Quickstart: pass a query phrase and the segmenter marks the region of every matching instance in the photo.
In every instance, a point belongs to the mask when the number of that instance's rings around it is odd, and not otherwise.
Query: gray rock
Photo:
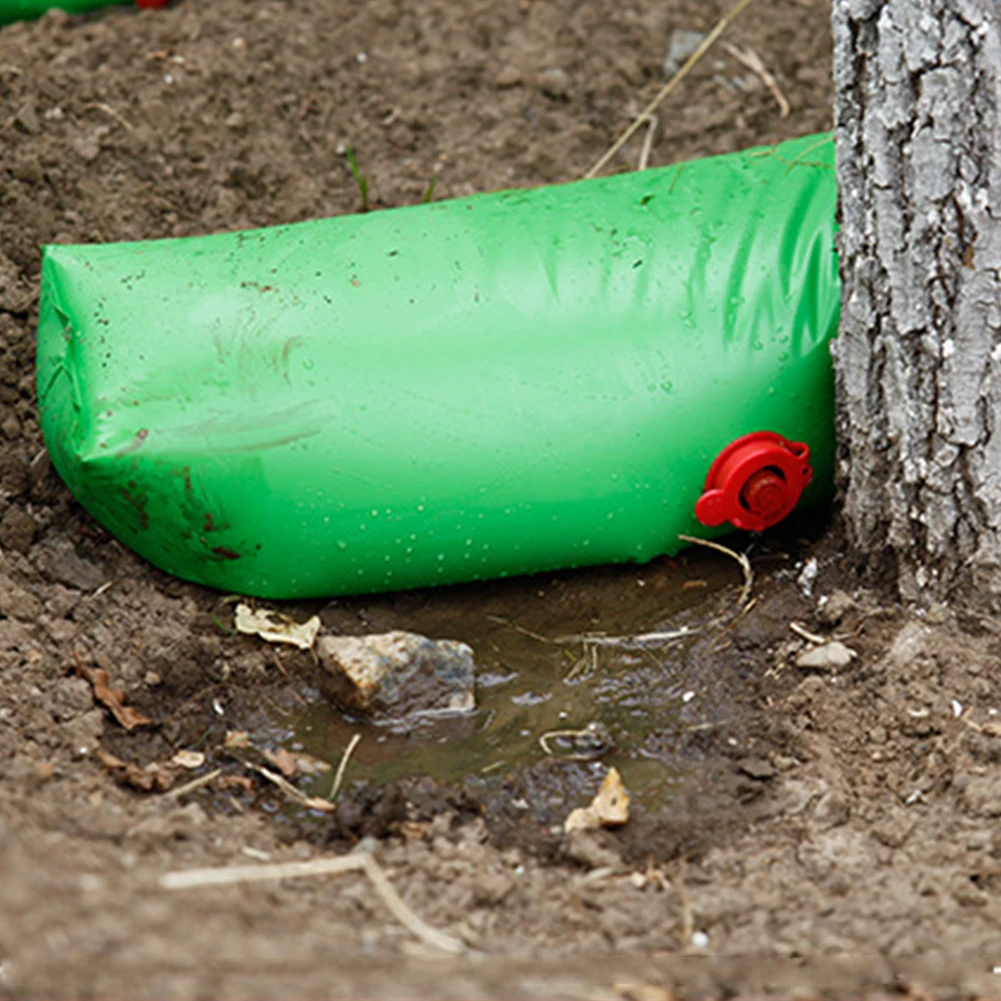
[[[468,645],[454,640],[433,640],[414,633],[395,631],[390,633],[366,636],[320,637],[316,647],[320,662],[320,687],[325,696],[349,710],[377,719],[397,721],[408,717],[451,715],[470,712],[475,708],[473,652]]]
[[[679,30],[672,31],[669,40],[667,53],[662,64],[662,72],[664,77],[668,79],[674,76],[689,57],[695,52],[705,39],[706,33],[694,30]]]
[[[550,68],[540,73],[538,77],[538,86],[545,95],[557,99],[567,99],[570,94],[571,85],[569,76],[565,71],[559,68]]]
[[[837,626],[847,613],[856,608],[856,602],[846,593],[840,590],[836,590],[829,595],[823,597],[818,601],[817,618],[822,624],[829,627]]]
[[[823,671],[837,670],[847,667],[857,655],[855,651],[849,648],[839,641],[833,641],[802,652],[796,657],[796,665],[803,669]]]

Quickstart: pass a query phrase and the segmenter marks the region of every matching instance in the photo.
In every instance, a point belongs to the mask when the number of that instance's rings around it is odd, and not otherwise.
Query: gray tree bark
[[[834,0],[836,144],[841,212],[842,326],[835,348],[839,441],[838,480],[849,547],[861,565],[891,576],[904,599],[925,602],[961,597],[982,607],[1001,608],[1001,5],[997,0]]]

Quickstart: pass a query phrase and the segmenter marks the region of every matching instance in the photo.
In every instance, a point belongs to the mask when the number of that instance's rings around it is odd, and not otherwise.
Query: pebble
[[[432,640],[422,635],[400,631],[364,636],[322,636],[316,646],[320,662],[320,688],[328,698],[346,708],[368,716],[388,720],[403,720],[414,716],[445,715],[471,712],[475,708],[473,651],[468,645],[454,640]]]
[[[495,85],[499,88],[504,89],[513,87],[520,83],[522,79],[521,73],[514,65],[504,65],[498,72],[495,78]]]
[[[537,82],[540,90],[546,95],[555,99],[567,99],[570,94],[570,79],[567,73],[559,68],[550,68],[539,74]]]
[[[839,641],[834,641],[803,651],[796,657],[796,665],[803,669],[826,671],[841,669],[847,667],[857,655],[855,651],[849,648]]]

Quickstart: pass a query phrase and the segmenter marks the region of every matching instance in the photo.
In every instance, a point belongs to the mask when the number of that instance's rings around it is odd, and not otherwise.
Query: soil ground
[[[115,9],[76,19],[57,13],[0,29],[0,998],[491,998],[970,997],[1001,996],[993,968],[1001,962],[1001,746],[998,623],[941,606],[921,615],[862,592],[840,564],[835,536],[784,539],[754,551],[756,604],[735,620],[736,583],[685,609],[686,620],[718,625],[684,652],[687,682],[715,691],[707,716],[689,706],[656,748],[672,791],[663,801],[643,800],[622,830],[568,843],[554,827],[592,794],[607,764],[636,765],[622,750],[591,764],[540,759],[493,784],[412,777],[384,784],[349,782],[335,817],[287,807],[269,784],[224,747],[227,732],[274,733],[276,715],[315,695],[308,655],[284,656],[228,628],[232,611],[217,595],[158,573],[117,544],[76,505],[47,463],[34,415],[33,365],[40,244],[161,237],[264,225],[358,210],[360,198],[343,153],[353,147],[377,208],[418,202],[436,177],[435,198],[578,178],[657,89],[673,30],[708,30],[724,10],[715,0],[461,0],[186,1],[162,12]],[[652,165],[807,134],[830,126],[830,9],[820,0],[759,0],[726,35],[769,67],[792,109],[786,118],[762,80],[718,46],[660,111]],[[511,623],[603,621],[645,586],[664,597],[634,629],[672,623],[685,582],[729,572],[694,555],[676,564],[562,575],[492,587],[289,607],[298,618],[319,610],[327,628],[358,632],[402,626],[471,606]],[[360,874],[180,891],[159,887],[166,871],[337,855],[362,845],[374,855],[415,913],[468,944],[467,955],[446,958],[404,930]],[[207,756],[192,778],[222,767],[217,780],[186,795],[135,789],[178,750],[196,748]],[[793,664],[802,643],[790,621],[851,646],[859,656],[842,672],[805,672]],[[127,731],[99,704],[79,672],[98,668],[153,725]],[[821,572],[808,596],[793,570],[812,554]],[[614,163],[614,170],[636,166],[638,139]],[[832,615],[836,587],[852,597]],[[104,752],[136,767],[109,769]]]

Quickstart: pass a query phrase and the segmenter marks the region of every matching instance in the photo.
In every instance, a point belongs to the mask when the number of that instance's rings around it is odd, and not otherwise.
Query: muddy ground
[[[346,633],[421,626],[476,647],[486,693],[509,712],[489,754],[467,730],[388,737],[319,708],[312,660],[232,633],[232,604],[150,568],[116,543],[75,504],[47,464],[34,412],[33,363],[40,243],[179,236],[358,211],[360,198],[343,153],[353,147],[377,208],[418,202],[436,177],[435,198],[578,178],[657,89],[673,30],[708,30],[724,10],[716,1],[380,0],[376,2],[187,0],[165,11],[49,17],[0,29],[0,998],[485,998],[974,997],[999,996],[993,968],[1001,962],[1001,704],[999,624],[943,607],[921,615],[862,592],[840,565],[836,537],[813,519],[751,549],[756,602],[739,616],[740,572],[724,558],[694,552],[676,561],[384,598],[296,605],[285,611]],[[830,125],[830,10],[821,0],[760,0],[725,37],[761,58],[792,108],[787,118],[759,77],[718,47],[662,109],[652,165],[818,131]],[[166,871],[335,855],[362,847],[374,856],[414,912],[465,944],[465,955],[450,958],[403,928],[360,874],[170,892],[157,883]],[[348,734],[363,733],[335,815],[295,806],[251,766],[281,746],[336,761]],[[569,809],[586,803],[612,764],[635,792],[633,816],[622,829],[569,843],[558,830]],[[597,665],[551,641],[569,632],[666,630],[683,623],[703,630],[688,644],[639,653],[604,651]],[[557,720],[580,726],[591,714],[610,721],[619,745],[592,763],[545,758],[535,740]],[[844,671],[804,671],[793,663],[806,641],[788,628],[791,621],[858,652]],[[125,731],[80,675],[98,668],[152,724]],[[797,580],[811,555],[821,570],[810,595]],[[183,749],[200,752],[189,770],[162,765]],[[637,165],[638,139],[613,163],[616,170]],[[176,790],[219,769],[214,780],[187,794]]]

